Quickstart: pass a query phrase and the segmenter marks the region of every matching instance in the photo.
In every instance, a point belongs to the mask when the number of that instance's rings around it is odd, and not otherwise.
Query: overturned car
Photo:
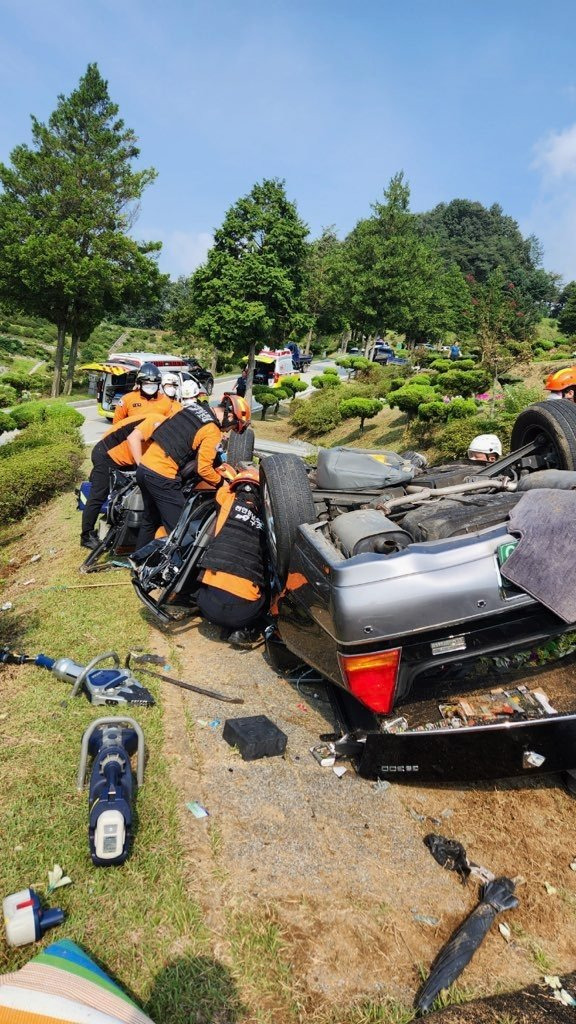
[[[358,756],[361,775],[429,779],[500,777],[538,769],[552,772],[576,767],[576,716],[569,711],[501,721],[460,730],[449,728],[390,735],[386,723],[410,702],[426,699],[427,689],[450,677],[450,667],[468,666],[484,657],[529,648],[575,628],[576,600],[572,595],[576,554],[576,406],[564,400],[533,405],[519,415],[512,432],[512,453],[490,465],[445,467],[415,476],[401,459],[394,465],[381,456],[389,486],[373,487],[374,452],[368,476],[363,479],[359,452],[357,480],[338,473],[339,452],[320,452],[315,480],[295,455],[273,455],[261,461],[261,481],[269,550],[281,590],[274,633],[268,640],[269,655],[278,668],[292,661],[306,662],[334,684],[341,716],[350,729],[343,746]]]

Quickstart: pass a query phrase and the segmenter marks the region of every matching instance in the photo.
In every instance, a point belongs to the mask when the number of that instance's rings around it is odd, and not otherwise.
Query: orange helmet
[[[222,398],[220,406],[223,410],[222,428],[225,430],[231,429],[241,434],[249,425],[251,418],[251,411],[250,406],[246,400],[236,394],[229,393],[225,393]]]
[[[551,391],[563,391],[568,388],[572,387],[576,387],[576,367],[569,367],[557,371],[549,375],[546,379],[545,388]]]
[[[230,488],[233,490],[244,485],[255,486],[259,486],[259,470],[255,467],[246,467],[236,473],[234,479],[230,481]]]

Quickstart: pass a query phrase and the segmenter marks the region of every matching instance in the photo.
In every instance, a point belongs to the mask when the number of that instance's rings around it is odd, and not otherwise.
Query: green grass
[[[6,894],[31,885],[45,891],[48,869],[57,861],[71,877],[74,884],[51,895],[50,905],[60,905],[66,911],[66,923],[43,941],[67,937],[77,941],[151,1013],[157,1024],[188,1024],[193,1008],[196,1021],[212,1020],[233,998],[233,984],[225,968],[211,958],[210,938],[198,904],[191,897],[178,830],[178,795],[172,786],[163,754],[162,707],[130,711],[144,729],[148,753],[145,782],[136,799],[137,831],[131,858],[120,868],[103,869],[92,866],[87,843],[87,790],[77,795],[75,781],[82,732],[104,709],[93,708],[84,696],[70,700],[68,686],[46,671],[28,665],[2,672],[2,756],[0,860],[1,892]],[[0,641],[33,653],[41,651],[54,656],[68,655],[83,663],[100,651],[116,649],[121,656],[131,647],[149,645],[148,628],[129,586],[67,590],[49,586],[23,590],[21,598],[14,597],[14,610],[0,617]],[[86,579],[76,573],[81,554],[77,542],[78,518],[71,511],[71,495],[66,495],[55,502],[65,523],[70,552],[53,583],[61,587],[81,585]],[[9,951],[1,944],[0,972],[17,969],[30,959],[31,947]],[[4,537],[17,538],[3,550],[4,565],[14,553],[19,532],[15,526]],[[49,554],[44,550],[42,562],[30,566],[29,575],[41,577]],[[60,535],[46,541],[60,547],[63,539]]]
[[[228,914],[228,936],[232,953],[233,972],[242,980],[243,990],[250,994],[250,1003],[258,1008],[254,1020],[261,1024],[279,1021],[288,1024],[302,1020],[297,992],[298,985],[289,962],[287,945],[271,910],[265,907],[251,913],[240,912]]]

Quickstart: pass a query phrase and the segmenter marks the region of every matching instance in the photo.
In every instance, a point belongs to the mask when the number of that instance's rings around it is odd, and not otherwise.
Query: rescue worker
[[[234,646],[249,646],[262,634],[256,623],[262,619],[268,604],[265,567],[265,537],[262,517],[258,473],[257,469],[249,468],[238,473],[232,481],[224,482],[215,497],[220,507],[213,537],[201,558],[200,565],[203,571],[200,577],[200,586],[195,598],[202,615],[211,622],[224,627],[226,639]]]
[[[178,390],[180,383],[179,376],[171,371],[162,375],[161,389],[162,393],[170,399],[171,405],[171,409],[168,415],[172,415],[183,408],[178,398]]]
[[[565,399],[576,402],[576,367],[569,367],[554,372],[546,378],[545,389],[550,392],[547,399]]]
[[[222,482],[222,477],[217,473],[215,465],[218,460],[222,434],[231,429],[242,433],[250,423],[250,408],[244,399],[232,394],[224,394],[221,404],[214,409],[198,400],[201,393],[200,386],[194,381],[184,381],[181,396],[183,409],[162,423],[152,434],[150,446],[139,463],[136,477],[143,494],[144,512],[137,542],[137,550],[148,544],[154,537],[157,528],[161,523],[169,534],[176,524],[185,503],[179,471],[189,461],[192,454],[197,455],[196,472],[202,488],[217,488]]]
[[[475,437],[470,444],[467,455],[469,461],[478,462],[493,463],[502,456],[502,445],[496,434],[482,434]]]
[[[136,463],[128,439],[136,427],[143,423],[145,415],[130,417],[110,427],[93,448],[91,453],[92,467],[90,478],[91,487],[89,496],[82,513],[81,546],[93,550],[99,545],[99,539],[94,529],[102,505],[109,493],[111,469],[134,469]],[[150,416],[150,433],[165,419],[162,415]]]
[[[142,413],[146,415],[158,413],[165,417],[170,415],[172,410],[172,400],[161,391],[162,378],[159,369],[152,363],[144,363],[137,374],[135,389],[122,397],[115,409],[113,420],[114,425],[129,417]]]

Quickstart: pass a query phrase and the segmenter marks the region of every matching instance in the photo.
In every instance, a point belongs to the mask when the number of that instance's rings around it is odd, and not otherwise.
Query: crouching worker
[[[471,442],[467,454],[468,460],[472,462],[479,462],[492,463],[502,457],[502,445],[500,440],[496,434],[483,434],[476,436]]]
[[[110,483],[110,470],[115,469],[136,469],[136,462],[128,440],[133,431],[143,423],[145,414],[125,418],[110,428],[93,448],[91,453],[92,469],[90,476],[90,493],[82,514],[82,525],[80,542],[81,546],[93,550],[99,545],[99,539],[94,529],[103,503],[108,496]],[[164,420],[162,414],[150,418],[153,422],[153,430]]]
[[[216,496],[220,509],[215,528],[215,533],[200,561],[202,571],[196,602],[202,615],[211,622],[225,628],[225,638],[234,646],[249,646],[259,638],[269,602],[266,581],[266,555],[264,529],[261,514],[261,502],[257,470],[249,468],[238,473],[233,480],[222,485]]]
[[[208,404],[198,400],[202,389],[193,381],[185,381],[182,386],[181,399],[183,409],[163,422],[152,434],[150,446],[139,462],[136,479],[142,491],[144,506],[142,525],[138,536],[137,549],[143,548],[153,540],[158,526],[162,525],[169,534],[174,529],[186,502],[182,489],[180,470],[194,454],[197,458],[196,470],[201,486],[216,489],[223,481],[215,467],[219,459],[222,433],[231,430],[242,432],[250,423],[250,408],[244,400],[233,395],[225,395],[220,405],[213,410]]]

